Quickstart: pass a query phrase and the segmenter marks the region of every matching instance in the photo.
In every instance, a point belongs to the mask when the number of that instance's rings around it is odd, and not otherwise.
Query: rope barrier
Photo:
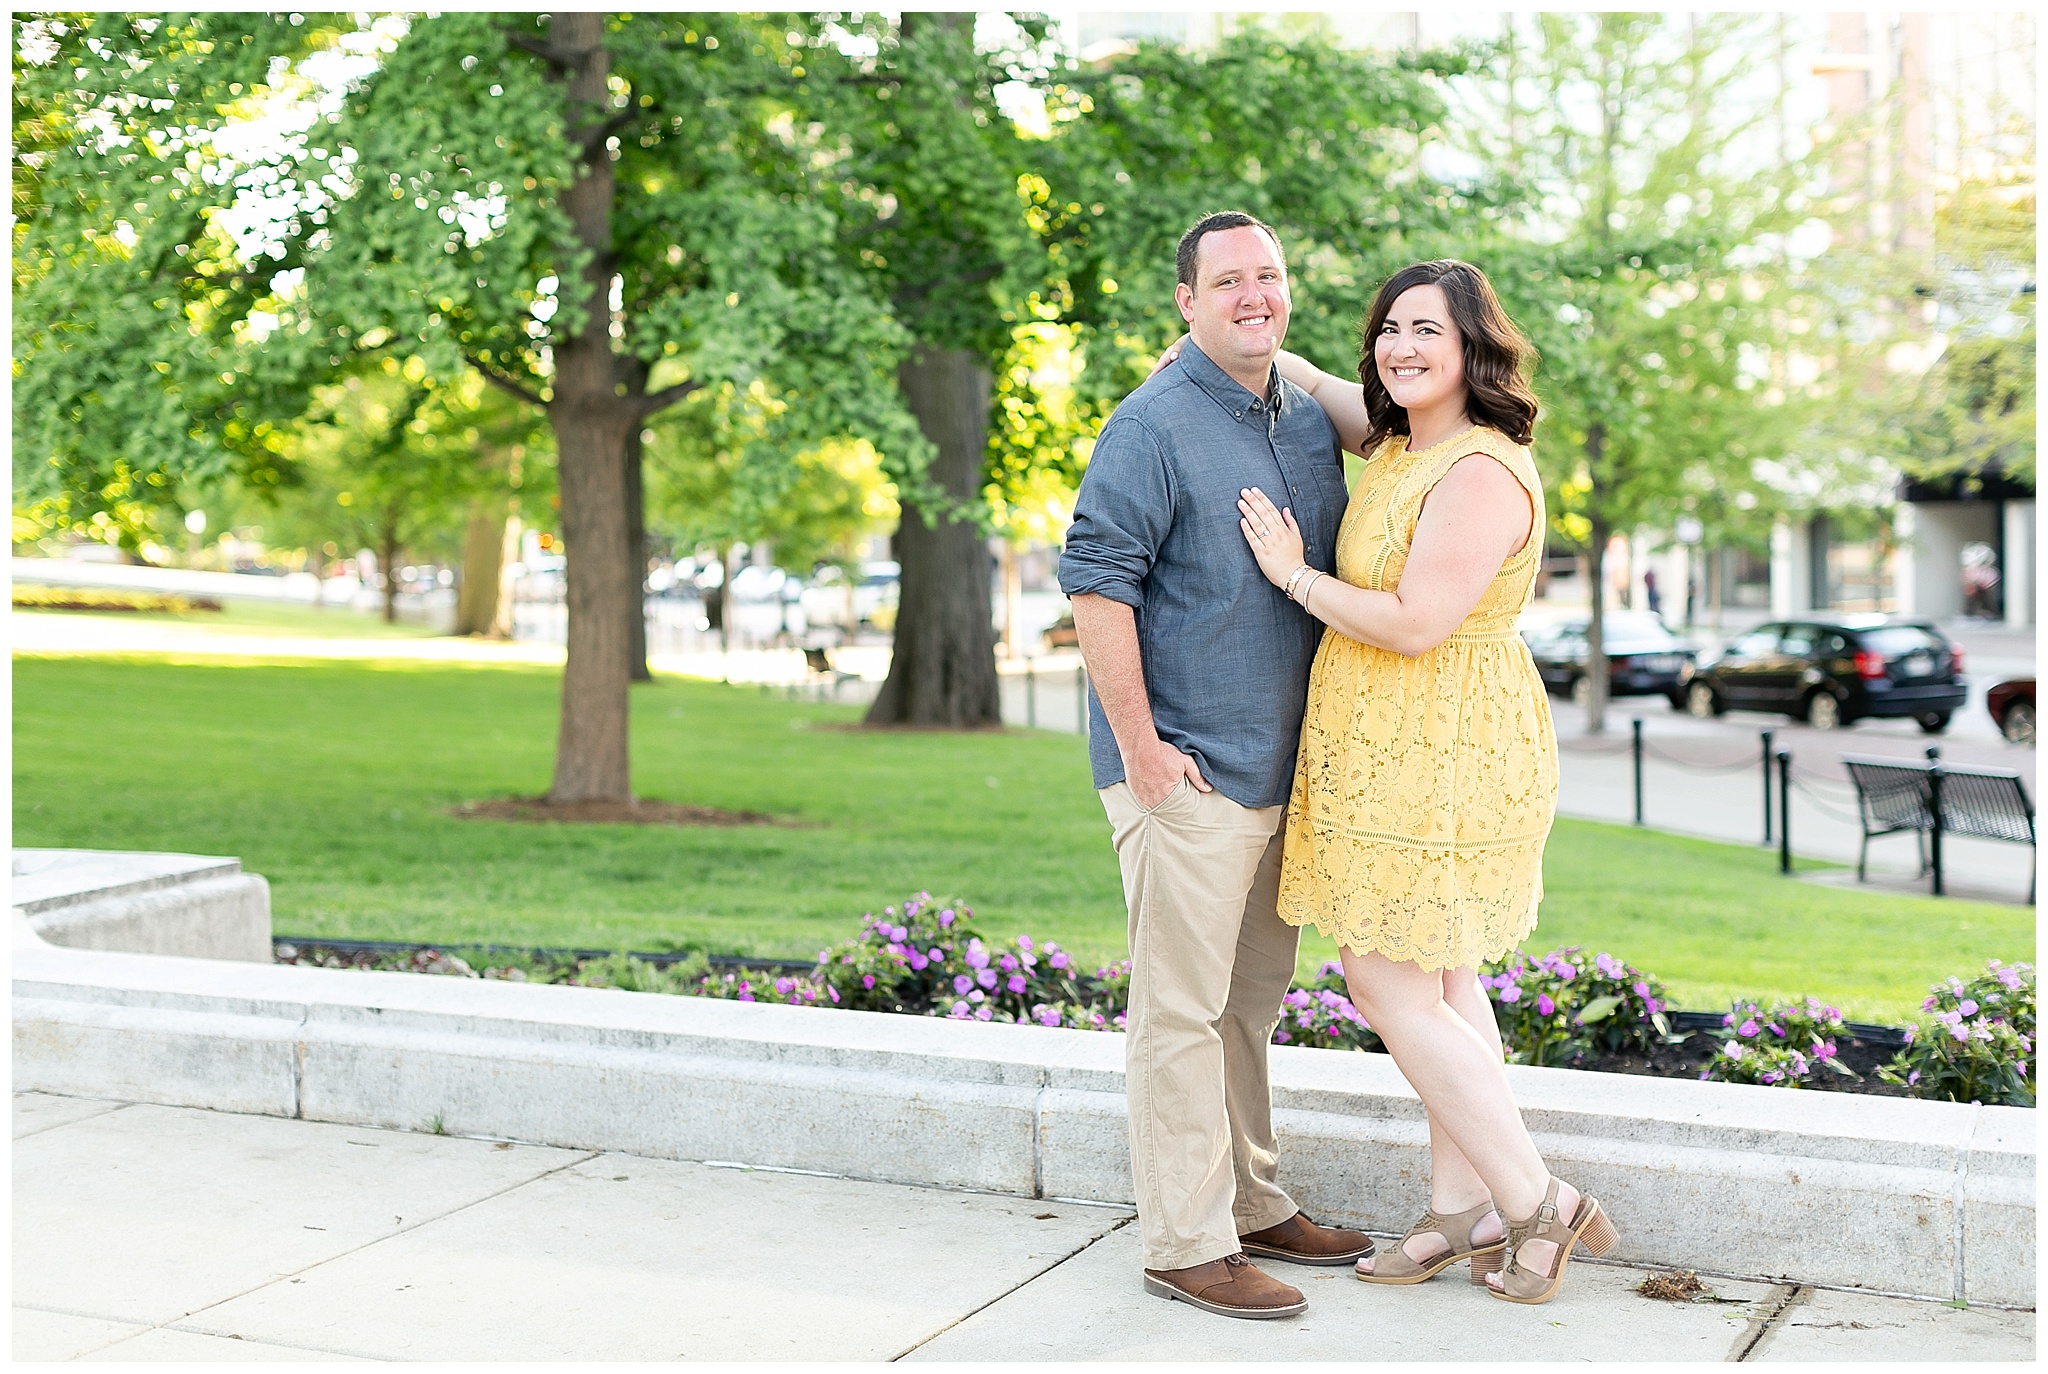
[[[1721,774],[1750,770],[1759,766],[1760,759],[1753,754],[1737,762],[1721,764],[1697,763],[1669,754],[1646,741],[1644,747],[1645,755],[1676,766],[1697,772]]]
[[[1793,781],[1794,789],[1801,795],[1817,810],[1833,819],[1846,824],[1861,826],[1862,820],[1861,815],[1842,813],[1812,791],[1805,782],[1795,777]]]
[[[1626,740],[1607,747],[1596,748],[1572,745],[1559,740],[1558,747],[1561,752],[1592,756],[1604,756],[1624,754],[1630,752],[1631,746]]]

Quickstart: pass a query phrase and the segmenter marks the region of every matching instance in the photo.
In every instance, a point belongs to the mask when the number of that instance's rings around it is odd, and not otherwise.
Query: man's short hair
[[[1271,238],[1284,266],[1284,254],[1275,231],[1268,225],[1248,213],[1233,210],[1211,213],[1196,221],[1179,240],[1176,256],[1177,282],[1193,289],[1196,284],[1199,244],[1202,238],[1209,233],[1247,227],[1263,230]]]

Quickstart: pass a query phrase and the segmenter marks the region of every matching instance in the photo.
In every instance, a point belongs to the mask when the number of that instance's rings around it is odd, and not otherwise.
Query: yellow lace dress
[[[1478,427],[1430,448],[1409,452],[1405,436],[1386,440],[1367,466],[1341,525],[1336,551],[1336,575],[1355,586],[1391,591],[1398,587],[1423,499],[1457,460],[1482,453],[1500,461],[1528,491],[1536,513],[1532,536],[1503,566],[1457,632],[1437,647],[1412,659],[1326,630],[1315,659],[1286,828],[1279,912],[1291,925],[1312,925],[1347,947],[1436,970],[1497,959],[1531,931],[1542,894],[1541,863],[1558,796],[1556,744],[1544,686],[1514,625],[1531,598],[1546,525],[1541,482],[1529,452],[1492,428]]]

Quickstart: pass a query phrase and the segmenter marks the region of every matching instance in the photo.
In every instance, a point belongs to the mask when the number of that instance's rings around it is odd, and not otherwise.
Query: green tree
[[[647,445],[649,524],[682,549],[712,549],[725,573],[707,613],[724,636],[729,634],[727,595],[735,545],[770,545],[777,565],[791,572],[809,575],[820,562],[850,566],[857,541],[892,513],[878,454],[864,442],[842,439],[809,445],[781,430],[789,406],[757,381],[743,388],[727,381],[705,388],[664,414],[651,429]]]
[[[930,446],[933,459],[919,481],[901,482],[901,518],[892,543],[901,568],[901,595],[889,674],[867,716],[869,723],[980,727],[1000,722],[983,487],[988,479],[995,377],[1009,353],[1027,296],[1044,278],[1044,251],[1027,227],[1016,189],[1031,150],[997,100],[998,86],[1039,76],[1046,57],[1043,22],[1022,16],[1010,41],[977,45],[975,14],[904,12],[894,18],[872,14],[850,19],[848,32],[819,45],[812,56],[811,107],[834,152],[841,239],[849,260],[872,279],[914,342],[896,370],[897,389]]]
[[[421,18],[350,102],[341,132],[354,151],[354,194],[337,205],[308,263],[324,309],[340,321],[334,335],[358,348],[405,336],[438,376],[469,366],[546,413],[555,436],[568,576],[569,645],[552,799],[563,801],[630,796],[626,704],[646,551],[637,538],[640,436],[650,417],[714,381],[766,379],[795,401],[793,427],[822,435],[858,429],[913,467],[924,449],[886,383],[902,341],[888,311],[841,262],[830,213],[818,206],[815,134],[792,120],[815,25],[739,15],[456,15]]]
[[[1432,247],[1482,265],[1541,353],[1535,384],[1546,412],[1538,438],[1556,529],[1587,552],[1592,644],[1603,642],[1605,558],[1610,537],[1693,512],[1710,519],[1736,494],[1751,493],[1745,513],[1777,496],[1758,474],[1789,459],[1814,418],[1808,395],[1792,378],[1791,323],[1808,305],[1791,289],[1785,235],[1810,212],[1800,193],[1804,168],[1757,155],[1770,104],[1740,98],[1739,86],[1771,38],[1757,16],[1544,15],[1513,21],[1460,123],[1463,136],[1503,180],[1500,207],[1479,243],[1438,240]],[[1608,684],[1606,657],[1589,655],[1588,731],[1604,729]]]
[[[1174,246],[1189,224],[1217,208],[1241,208],[1274,225],[1289,259],[1294,307],[1289,346],[1351,372],[1357,356],[1357,332],[1377,280],[1404,259],[1411,238],[1465,221],[1473,195],[1417,176],[1417,152],[1444,114],[1439,77],[1465,70],[1465,57],[1445,51],[1398,58],[1343,49],[1315,35],[1285,39],[1252,24],[1205,53],[1149,43],[1099,69],[1074,66],[1053,89],[1055,122],[1036,175],[1025,183],[1031,225],[1049,240],[1054,282],[1034,305],[1041,315],[1075,327],[1086,351],[1079,398],[1102,412],[1145,378],[1158,351],[1185,330],[1174,300]]]
[[[263,99],[276,94],[277,65],[333,45],[338,25],[315,16],[64,14],[16,18],[13,28],[14,128],[14,446],[16,506],[33,529],[83,531],[136,553],[166,510],[175,519],[192,489],[233,476],[250,488],[274,488],[290,479],[283,434],[303,402],[294,355],[248,327],[275,310],[299,263],[293,254],[250,261],[237,249],[229,214],[265,173],[225,157],[216,140]]]

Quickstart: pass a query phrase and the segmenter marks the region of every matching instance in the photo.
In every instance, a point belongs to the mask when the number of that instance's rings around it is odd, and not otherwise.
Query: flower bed
[[[1838,1010],[1811,999],[1790,1003],[1737,1002],[1712,1030],[1682,1030],[1660,981],[1602,951],[1591,955],[1572,946],[1536,956],[1520,951],[1480,970],[1510,1061],[1536,1065],[2031,1106],[2035,984],[2032,966],[1997,962],[1970,983],[1953,977],[1935,988],[1897,1051],[1856,1033]],[[864,918],[857,936],[820,952],[814,964],[710,958],[698,952],[661,955],[478,948],[471,959],[449,950],[280,939],[278,962],[623,988],[628,990],[1104,1031],[1123,1029],[1129,993],[1129,960],[1086,970],[1054,942],[992,941],[973,929],[968,907],[921,894]],[[1314,1048],[1381,1050],[1380,1039],[1348,997],[1340,965],[1328,963],[1309,984],[1288,990],[1273,1041]]]

